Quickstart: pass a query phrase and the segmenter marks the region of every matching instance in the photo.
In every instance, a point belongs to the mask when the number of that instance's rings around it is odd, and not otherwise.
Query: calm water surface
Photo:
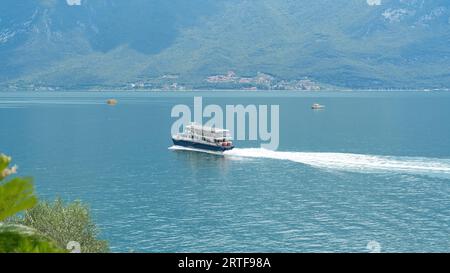
[[[383,251],[436,251],[450,252],[450,93],[424,92],[382,92],[372,93],[356,92],[338,93],[260,92],[110,93],[82,92],[42,93],[0,92],[0,151],[13,156],[14,160],[20,167],[20,175],[33,175],[40,198],[51,199],[60,196],[68,200],[80,199],[89,204],[105,239],[109,239],[113,252],[220,252],[224,251],[247,252],[367,252],[367,243],[372,240],[379,242]],[[203,96],[203,104],[280,104],[280,146],[277,152],[261,150],[257,141],[237,141],[238,148],[224,157],[171,150],[170,128],[174,120],[170,116],[172,107],[180,103],[192,106],[194,94]],[[316,102],[327,105],[324,111],[312,111],[309,106]],[[112,96],[120,101],[116,107],[107,106],[104,101]]]

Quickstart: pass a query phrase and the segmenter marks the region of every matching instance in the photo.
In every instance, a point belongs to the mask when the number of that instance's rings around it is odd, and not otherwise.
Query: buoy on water
[[[108,99],[107,102],[107,104],[113,106],[117,104],[117,100],[115,99]]]

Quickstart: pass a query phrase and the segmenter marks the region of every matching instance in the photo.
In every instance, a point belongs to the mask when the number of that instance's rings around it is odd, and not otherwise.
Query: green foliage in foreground
[[[66,205],[60,198],[53,203],[44,202],[38,203],[34,191],[32,180],[28,178],[21,178],[17,177],[5,182],[5,178],[17,172],[17,166],[9,167],[12,158],[0,153],[0,253],[43,253],[66,252],[69,243],[75,245],[79,244],[82,252],[105,252],[109,251],[107,241],[97,240],[98,231],[90,216],[89,209],[79,201],[67,204]],[[1,222],[8,221],[8,225]],[[17,216],[18,212],[22,215]]]
[[[35,229],[49,238],[55,241],[58,246],[65,249],[69,242],[76,242],[80,244],[81,252],[85,253],[108,252],[109,249],[107,241],[97,239],[99,232],[96,226],[93,222],[91,218],[90,212],[87,206],[78,201],[66,204],[60,199],[53,202],[41,202],[31,209],[27,210],[22,217],[17,220],[18,223]]]
[[[65,252],[64,248],[60,248],[53,242],[49,239],[41,235],[34,230],[24,226],[14,225],[6,225],[1,223],[4,220],[24,210],[29,209],[36,205],[37,201],[34,191],[32,180],[29,178],[21,178],[17,177],[5,182],[6,177],[16,173],[17,166],[9,167],[12,158],[0,153],[0,248],[0,253],[37,253],[44,252],[48,253],[61,252]]]
[[[30,228],[24,226],[16,225],[4,225],[0,227],[0,253],[59,253],[68,252],[59,247],[51,240],[41,235],[36,231]]]
[[[26,209],[32,208],[37,202],[37,198],[34,196],[32,180],[29,178],[15,178],[3,184],[0,184],[0,222],[6,218]]]
[[[31,178],[15,178],[9,181],[3,182],[6,177],[16,172],[17,168],[16,165],[10,168],[8,167],[12,159],[0,153],[0,222],[11,216],[23,210],[31,208],[37,203],[37,199],[34,193],[33,184]]]

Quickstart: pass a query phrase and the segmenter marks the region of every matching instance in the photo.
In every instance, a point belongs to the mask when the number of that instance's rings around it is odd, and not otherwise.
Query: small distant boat
[[[184,132],[172,136],[172,140],[175,146],[185,147],[191,150],[203,152],[213,152],[221,154],[225,151],[234,149],[229,130],[222,129],[210,127],[207,127],[194,123],[187,126],[186,127]]]
[[[107,104],[113,106],[117,104],[119,102],[115,99],[108,99],[106,102]]]
[[[326,107],[323,105],[321,105],[317,103],[314,103],[311,107],[312,109],[317,110],[323,109]]]

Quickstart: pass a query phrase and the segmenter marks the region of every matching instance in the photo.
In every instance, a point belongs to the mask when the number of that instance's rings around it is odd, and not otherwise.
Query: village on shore
[[[167,74],[160,76],[143,78],[135,81],[121,84],[86,84],[82,86],[77,85],[73,86],[63,85],[57,86],[44,83],[29,83],[20,81],[7,84],[3,89],[14,91],[15,90],[19,91],[23,90],[40,91],[77,90],[98,90],[96,91],[120,90],[124,91],[128,90],[151,91],[177,91],[200,90],[244,90],[248,91],[267,90],[292,90],[315,91],[321,90],[321,85],[308,77],[290,80],[282,79],[267,73],[259,72],[251,76],[242,76],[233,71],[228,71],[227,73],[208,76],[199,80],[191,80],[175,74]]]

